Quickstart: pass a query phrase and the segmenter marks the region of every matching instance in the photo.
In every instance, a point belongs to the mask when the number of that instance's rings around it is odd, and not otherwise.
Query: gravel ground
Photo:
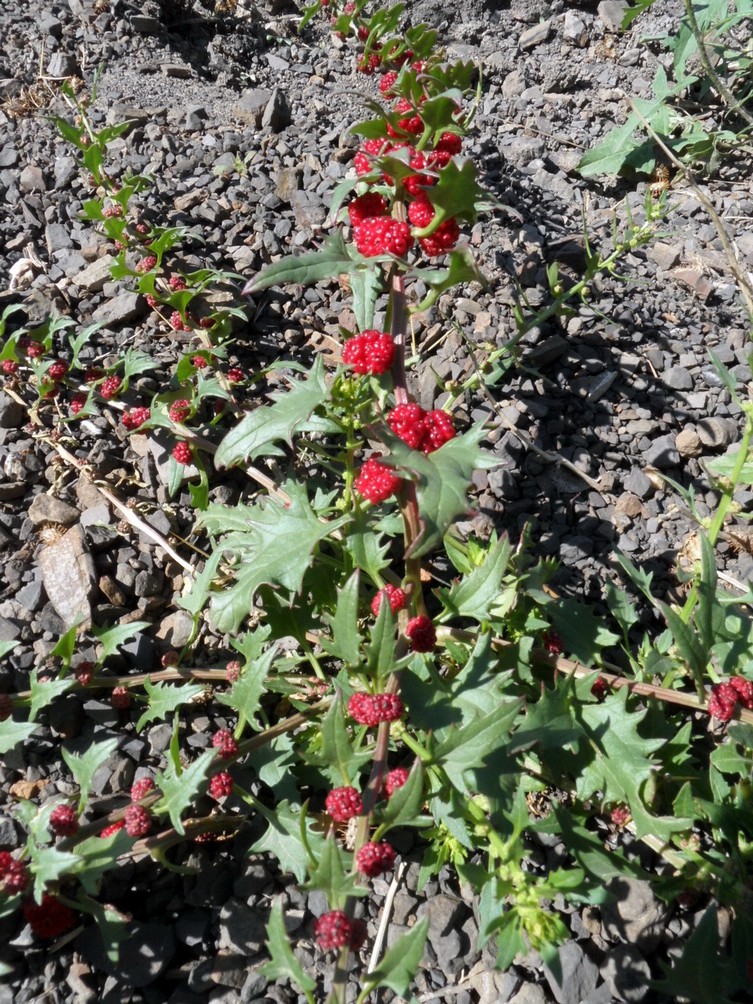
[[[297,36],[295,6],[285,0],[242,1],[224,13],[206,1],[9,0],[0,14],[6,57],[0,69],[0,304],[22,304],[9,328],[54,314],[103,324],[87,348],[89,362],[109,361],[130,346],[152,353],[163,367],[133,382],[132,404],[156,390],[181,350],[180,340],[167,336],[144,302],[108,278],[108,246],[78,217],[88,189],[47,114],[63,114],[57,80],[75,74],[88,82],[103,64],[92,114],[100,121],[132,123],[127,135],[113,144],[114,162],[154,177],[142,199],[144,217],[192,227],[203,239],[183,247],[184,262],[234,270],[247,277],[281,254],[322,239],[331,190],[347,172],[356,144],[344,129],[361,116],[360,99],[377,85],[354,72],[352,54],[320,24]],[[471,398],[458,420],[490,419],[499,467],[477,475],[478,524],[514,535],[532,523],[535,553],[559,558],[556,589],[603,605],[605,583],[618,581],[613,555],[616,547],[652,570],[658,595],[672,594],[679,554],[692,543],[693,524],[657,472],[694,488],[701,513],[714,506],[701,458],[719,455],[739,437],[740,414],[709,361],[709,347],[746,384],[749,326],[714,228],[691,188],[678,179],[669,193],[670,213],[660,239],[630,254],[620,268],[631,280],[595,280],[589,303],[534,330],[524,339],[521,363],[489,394]],[[609,248],[612,221],[644,206],[645,185],[581,178],[574,170],[580,156],[628,114],[623,93],[646,97],[661,52],[640,39],[677,29],[681,0],[661,0],[624,35],[617,33],[622,3],[449,0],[407,4],[412,20],[435,23],[450,54],[480,61],[484,92],[469,150],[504,209],[474,227],[468,239],[491,286],[452,291],[415,328],[441,380],[461,380],[473,372],[475,355],[515,334],[512,311],[521,287],[532,307],[547,303],[546,265],[556,260],[577,279],[583,260],[583,227],[597,247]],[[264,923],[273,894],[288,889],[287,919],[304,963],[328,976],[330,965],[312,946],[311,919],[326,908],[317,893],[301,894],[271,859],[243,853],[257,835],[187,853],[181,863],[200,867],[197,875],[175,876],[143,858],[107,881],[103,894],[135,916],[124,958],[116,967],[104,957],[94,929],[78,930],[51,951],[14,918],[0,922],[0,957],[12,968],[0,990],[0,1002],[297,1001],[287,985],[271,986],[254,969],[264,958]],[[0,669],[2,690],[24,690],[30,668],[50,651],[65,625],[60,613],[69,586],[64,576],[44,573],[39,534],[51,524],[80,527],[79,543],[93,562],[92,619],[98,624],[147,618],[154,630],[123,650],[123,669],[142,671],[186,639],[186,618],[172,603],[182,587],[181,570],[144,536],[123,525],[94,484],[59,465],[12,398],[0,391],[0,638],[19,641]],[[431,917],[429,944],[416,991],[421,1001],[587,1004],[662,1000],[645,982],[690,934],[702,910],[663,907],[645,883],[623,881],[610,908],[569,910],[572,940],[562,947],[563,982],[559,984],[534,952],[504,973],[495,972],[489,948],[478,951],[475,905],[448,873],[415,892],[420,852],[408,842],[387,940],[394,943],[428,909]],[[137,499],[139,514],[162,535],[190,536],[192,515],[188,493],[168,499],[166,438],[123,437],[114,414],[82,422],[69,446],[122,500]],[[350,316],[346,292],[320,285],[297,296],[287,288],[259,298],[253,328],[233,348],[230,362],[254,370],[276,358],[308,358]],[[92,792],[99,805],[111,804],[162,755],[171,733],[163,723],[137,733],[107,703],[73,697],[56,703],[51,727],[75,744],[126,732],[128,740]],[[46,783],[45,799],[68,789],[52,743],[43,737],[29,755],[9,754],[0,767],[0,847],[15,848],[20,832],[9,813],[17,781]],[[746,267],[753,270],[751,164],[731,159],[705,187]],[[724,573],[747,582],[753,558],[721,543]],[[212,480],[212,499],[233,502],[244,485],[232,471]],[[373,935],[388,885],[377,881],[368,919]],[[425,408],[433,402],[437,384],[429,371],[415,389]],[[199,748],[209,722],[199,707],[189,723]],[[535,847],[542,867],[558,862],[564,846]]]

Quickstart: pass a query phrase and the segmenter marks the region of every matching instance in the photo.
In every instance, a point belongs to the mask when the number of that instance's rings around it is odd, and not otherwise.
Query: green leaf
[[[449,735],[437,747],[434,752],[434,762],[442,766],[449,780],[461,794],[470,795],[471,793],[465,774],[470,769],[483,766],[485,758],[506,745],[508,734],[514,723],[523,704],[522,700],[514,700],[500,704],[485,715],[480,715],[461,727],[449,730]]]
[[[681,657],[687,664],[693,673],[699,675],[704,674],[708,659],[708,653],[702,644],[695,630],[683,620],[681,616],[667,604],[662,601],[657,601],[657,605],[663,614]]]
[[[348,521],[349,517],[345,515],[330,522],[321,521],[310,506],[304,486],[290,481],[283,486],[291,501],[287,508],[275,499],[267,499],[256,506],[243,506],[245,530],[225,536],[217,545],[217,550],[234,553],[238,563],[235,568],[235,584],[212,597],[210,616],[217,631],[235,634],[253,606],[254,597],[261,584],[282,586],[293,594],[300,590],[304,575],[310,565],[316,544]],[[232,510],[211,505],[198,519],[206,525],[220,525],[226,517],[232,518]]]
[[[40,846],[33,840],[29,840],[27,844],[31,861],[34,878],[34,899],[39,902],[46,887],[71,873],[72,869],[81,861],[79,854],[59,850],[54,846]]]
[[[51,655],[61,659],[64,667],[67,669],[70,665],[72,657],[75,651],[79,625],[75,624],[64,633],[60,638],[52,651]],[[16,643],[10,642],[11,647],[14,647]],[[0,655],[3,654],[0,650]]]
[[[30,688],[31,698],[29,716],[29,721],[34,721],[39,711],[53,702],[56,697],[66,692],[76,685],[75,678],[52,679],[38,680],[37,670],[33,669],[30,678]]]
[[[491,607],[498,595],[502,578],[507,568],[513,550],[508,538],[505,534],[487,555],[484,563],[457,582],[449,589],[438,590],[438,596],[445,609],[441,617],[442,621],[451,617],[466,617],[481,622],[488,618]]]
[[[282,906],[282,897],[278,897],[272,907],[267,929],[267,944],[270,960],[259,967],[259,972],[271,983],[275,984],[282,980],[288,980],[300,988],[308,998],[309,1002],[314,1002],[311,994],[316,988],[316,981],[305,972],[301,964],[292,952],[285,928]]]
[[[99,892],[101,879],[104,874],[112,869],[119,855],[128,851],[132,845],[132,838],[122,829],[104,838],[96,834],[76,844],[77,862],[70,868],[70,873],[78,878],[83,888],[89,895],[94,896]]]
[[[93,743],[81,755],[73,752],[64,747],[61,750],[62,756],[80,790],[78,811],[82,812],[87,803],[95,774],[117,749],[119,743],[118,739],[112,738]]]
[[[37,727],[36,724],[27,722],[16,722],[9,718],[0,723],[0,755],[4,754],[15,747],[18,743],[26,741],[35,731]]]
[[[361,764],[372,755],[371,751],[363,750],[356,757],[345,722],[341,695],[339,691],[337,697],[330,706],[321,723],[321,747],[317,751],[317,763],[325,764],[333,768],[333,777],[339,777],[343,784],[350,785],[356,775]]]
[[[302,381],[291,380],[291,389],[271,395],[274,404],[259,407],[248,413],[222,440],[215,456],[215,465],[221,467],[255,458],[268,449],[274,441],[290,442],[295,429],[309,418],[314,410],[328,399],[329,393],[324,377],[323,357],[319,354],[309,374]]]
[[[312,285],[326,279],[336,277],[351,270],[353,261],[339,229],[335,234],[329,236],[320,250],[297,255],[289,256],[267,266],[244,286],[243,295],[248,296],[272,286],[293,283],[305,285]]]
[[[718,478],[732,479],[740,456],[740,447],[737,445],[730,448],[729,452],[720,457],[704,460],[705,467]],[[753,459],[746,459],[737,478],[737,485],[753,485]]]
[[[4,640],[6,641],[0,641],[0,659],[6,655],[11,652],[16,648],[20,646],[18,641]],[[72,631],[76,631],[73,627]]]
[[[660,963],[668,977],[663,981],[650,983],[654,988],[674,999],[686,998],[697,1004],[733,1004],[726,994],[731,974],[728,959],[721,956],[722,945],[720,941],[716,907],[710,906],[684,947],[682,955],[669,970],[665,963]]]
[[[117,625],[107,628],[92,628],[93,632],[102,646],[103,650],[100,656],[100,661],[103,661],[109,657],[115,655],[120,645],[124,644],[129,639],[134,637],[142,631],[153,626],[147,621],[136,621],[122,625]]]
[[[476,264],[471,253],[468,248],[457,248],[450,252],[449,261],[449,267],[445,269],[431,269],[423,267],[417,267],[411,270],[408,274],[423,282],[430,287],[430,292],[419,305],[417,309],[423,311],[429,308],[439,297],[441,293],[463,283],[477,282],[485,288],[489,285],[487,278],[480,270]]]
[[[396,642],[396,628],[394,616],[388,603],[381,602],[376,620],[371,627],[371,638],[366,648],[367,668],[368,672],[377,680],[387,677],[394,670]]]
[[[374,316],[377,299],[385,290],[384,279],[382,269],[377,265],[352,268],[349,277],[350,287],[353,299],[353,309],[355,314],[358,331],[364,331],[374,327]]]
[[[399,996],[408,996],[411,985],[422,959],[429,926],[429,918],[424,916],[408,933],[404,935],[386,953],[381,963],[362,978],[362,994],[366,995],[378,987],[384,987],[390,989]]]
[[[324,619],[330,629],[330,636],[322,636],[321,645],[329,654],[351,666],[357,665],[360,659],[360,638],[357,622],[359,595],[359,575],[357,570],[339,591],[335,615],[324,614]]]
[[[253,853],[269,852],[277,859],[282,869],[293,873],[299,882],[304,881],[309,863],[309,859],[300,837],[301,814],[303,810],[299,807],[292,807],[286,799],[279,803],[275,812],[267,811],[262,812],[269,824],[267,830],[249,849]],[[313,830],[310,820],[306,817],[305,822],[307,838],[313,849],[316,856],[320,853],[324,838]]]
[[[635,5],[627,8],[624,12],[622,22],[620,27],[622,31],[626,31],[637,17],[646,11],[654,4],[655,0],[635,0]]]
[[[153,685],[148,675],[144,683],[144,688],[149,698],[148,707],[140,717],[136,725],[136,732],[140,731],[148,724],[153,721],[166,719],[167,715],[174,711],[181,705],[189,702],[204,691],[204,686],[200,684],[188,684],[180,685],[162,682]]]
[[[588,666],[599,662],[601,649],[619,643],[619,636],[605,627],[604,618],[595,612],[593,608],[567,596],[551,606],[549,614],[554,630],[562,637],[565,650],[578,660]]]
[[[378,829],[380,837],[391,828],[414,823],[420,812],[425,799],[424,787],[425,773],[421,761],[417,760],[412,767],[405,784],[394,792],[378,814]]]
[[[247,663],[243,671],[233,685],[229,692],[219,692],[215,695],[218,702],[226,705],[236,710],[239,716],[239,722],[253,722],[260,706],[261,697],[265,691],[265,682],[277,654],[277,648],[272,646],[262,655],[252,661]]]
[[[317,864],[312,870],[304,888],[311,890],[324,890],[330,909],[342,909],[348,896],[361,896],[368,895],[369,890],[358,886],[358,877],[356,873],[346,874],[344,854],[331,830],[324,842]]]
[[[131,349],[126,351],[124,358],[124,377],[127,381],[130,377],[147,371],[156,368],[157,364],[150,355],[140,350]]]
[[[180,817],[184,811],[198,795],[213,763],[216,763],[215,749],[203,751],[188,767],[178,772],[174,762],[169,762],[165,771],[157,776],[156,782],[163,796],[154,808],[158,812],[167,812],[173,826],[178,834],[183,835],[185,831]]]
[[[440,544],[445,533],[457,518],[469,512],[470,506],[467,493],[471,483],[471,476],[475,468],[495,466],[498,461],[477,446],[486,433],[482,427],[476,427],[444,444],[440,449],[428,455],[413,450],[400,440],[385,433],[383,437],[390,447],[390,458],[400,470],[408,472],[415,480],[422,531],[417,545],[410,555],[416,557],[426,554]]]
[[[488,202],[488,195],[479,185],[476,179],[476,167],[473,160],[455,157],[439,173],[439,180],[429,191],[429,198],[436,211],[430,225],[416,231],[418,236],[425,236],[433,232],[447,218],[458,217],[472,223],[476,221],[478,208]]]
[[[389,564],[388,554],[389,548],[389,542],[384,533],[376,531],[367,513],[361,509],[355,516],[344,542],[345,546],[350,554],[354,565],[368,574],[372,579],[379,581],[382,572]]]

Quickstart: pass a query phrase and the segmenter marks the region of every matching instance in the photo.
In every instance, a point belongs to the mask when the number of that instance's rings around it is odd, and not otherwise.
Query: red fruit
[[[22,911],[34,934],[47,939],[54,938],[73,927],[76,920],[75,913],[55,897],[44,893],[39,904],[30,899],[23,904]]]
[[[140,260],[135,267],[135,272],[142,274],[150,271],[157,266],[157,256],[149,255]]]
[[[364,463],[354,481],[355,490],[364,498],[373,504],[379,504],[394,494],[400,486],[401,479],[388,467],[380,462],[374,457]]]
[[[143,407],[134,407],[123,413],[121,420],[124,427],[129,430],[133,430],[141,426],[151,418],[151,413],[149,408]]]
[[[390,429],[402,440],[413,449],[420,449],[427,431],[426,414],[420,406],[414,403],[399,405],[388,414],[387,419]]]
[[[169,286],[171,290],[176,291],[186,290],[187,284],[184,278],[179,275],[172,275],[169,280]]]
[[[145,298],[148,306],[152,309],[158,309],[160,305],[160,300],[155,296],[151,294],[147,294]]]
[[[374,192],[367,192],[352,201],[348,206],[348,213],[351,226],[359,226],[366,218],[384,216],[387,212],[388,208],[388,204],[386,200],[381,194]]]
[[[106,207],[103,211],[103,217],[108,218],[121,217],[123,214],[123,209],[121,205],[117,204],[113,204]]]
[[[594,682],[591,688],[591,694],[599,700],[603,700],[606,696],[608,692],[608,685],[604,679],[599,676]]]
[[[424,188],[434,185],[438,179],[434,176],[430,174],[422,173],[424,168],[429,168],[432,166],[421,151],[415,153],[410,157],[409,164],[417,173],[407,176],[403,180],[403,184],[406,190],[410,195],[417,196],[425,194]]]
[[[391,722],[399,719],[403,713],[403,704],[398,694],[384,693],[373,695],[361,693],[356,693],[351,696],[348,705],[348,714],[357,722],[372,728],[383,722]]]
[[[708,710],[711,715],[722,722],[729,721],[734,715],[737,698],[737,691],[728,682],[711,686],[711,695],[708,700]]]
[[[335,822],[340,823],[346,822],[350,819],[361,814],[363,810],[362,798],[358,791],[352,786],[345,786],[331,790],[325,798],[325,810]]]
[[[407,768],[399,767],[387,773],[384,783],[384,791],[387,797],[391,797],[394,792],[405,784],[409,776],[409,771]]]
[[[122,686],[116,686],[111,693],[111,703],[113,708],[120,710],[124,710],[130,707],[131,701],[130,693],[126,687]]]
[[[732,676],[729,681],[729,685],[735,690],[737,697],[737,701],[743,705],[746,709],[753,709],[753,682],[741,676]]]
[[[408,217],[411,223],[417,228],[422,229],[428,226],[435,216],[435,209],[428,197],[423,191],[408,204]]]
[[[136,780],[132,786],[131,791],[131,799],[134,803],[138,802],[151,792],[155,790],[155,783],[153,779],[147,775]]]
[[[70,411],[72,415],[78,414],[84,407],[87,401],[87,395],[82,392],[77,392],[72,395],[70,403]]]
[[[445,412],[441,410],[432,410],[425,415],[426,431],[420,447],[424,453],[428,454],[438,449],[447,442],[455,437],[455,430],[451,417]]]
[[[236,741],[231,732],[227,730],[220,730],[212,737],[212,744],[221,758],[228,759],[236,756],[238,752],[238,746]]]
[[[2,361],[2,370],[4,374],[8,375],[12,375],[17,372],[19,367],[17,362],[11,359],[7,359]]]
[[[198,369],[202,370],[208,366],[208,362],[206,358],[200,355],[192,356],[191,363]]]
[[[370,158],[385,154],[393,147],[386,138],[373,138],[365,142],[361,151],[357,152],[354,158],[354,165],[359,176],[367,175],[374,169]]]
[[[396,71],[391,71],[384,73],[379,83],[379,91],[386,96],[390,96],[392,92],[392,88],[397,79],[398,75]]]
[[[31,358],[40,358],[44,353],[44,348],[42,344],[31,340],[26,347],[26,353]]]
[[[177,463],[184,465],[191,463],[192,459],[192,454],[190,445],[185,440],[177,443],[173,448],[171,454]]]
[[[406,607],[406,596],[403,590],[400,588],[388,583],[381,589],[377,593],[374,597],[371,604],[371,610],[375,617],[379,614],[380,605],[384,599],[387,601],[393,614],[395,614]]]
[[[25,862],[13,858],[9,852],[3,850],[0,854],[0,881],[6,894],[13,895],[22,891],[27,887],[30,877]]]
[[[231,775],[227,772],[220,772],[211,777],[208,787],[208,792],[211,797],[218,801],[229,796],[233,788],[233,780]]]
[[[346,341],[343,350],[343,362],[352,366],[356,373],[365,374],[381,375],[391,368],[395,357],[395,348],[393,339],[388,333],[370,329]]]
[[[396,857],[395,850],[388,842],[368,842],[362,846],[356,855],[356,864],[359,871],[368,877],[375,877],[392,868]]]
[[[106,838],[116,833],[125,827],[125,821],[122,819],[118,821],[110,824],[101,830],[99,834],[100,838]]]
[[[64,804],[60,804],[55,807],[50,815],[49,822],[51,830],[58,836],[64,837],[71,836],[76,833],[79,827],[79,823],[77,815],[74,809],[70,805]]]
[[[316,941],[323,950],[328,951],[348,945],[352,950],[358,950],[362,945],[365,939],[366,930],[364,922],[359,920],[351,920],[342,910],[334,910],[323,914],[316,922],[314,930]]]
[[[169,322],[173,330],[180,331],[191,331],[190,326],[184,322],[182,315],[179,311],[175,310],[170,314]]]
[[[148,809],[138,804],[132,804],[125,810],[124,819],[126,833],[133,838],[141,838],[146,836],[150,831],[152,827],[152,816]]]
[[[105,378],[99,388],[99,392],[102,398],[108,400],[116,396],[120,388],[122,380],[120,376],[114,374]]]
[[[411,647],[414,652],[420,653],[424,653],[432,651],[436,644],[436,632],[433,624],[429,617],[425,615],[419,615],[408,621],[405,632],[411,643]]]
[[[408,224],[385,216],[367,217],[359,226],[355,227],[353,233],[357,249],[365,257],[373,257],[384,254],[389,254],[399,257],[403,257],[409,249],[412,243],[412,238]]]
[[[226,667],[226,678],[229,684],[235,683],[239,678],[241,671],[241,663],[237,660],[231,660]]]
[[[57,359],[48,368],[46,375],[51,380],[57,382],[64,378],[68,371],[68,365],[65,361]]]
[[[95,666],[93,662],[86,660],[79,663],[74,669],[74,673],[79,684],[84,687],[88,685],[93,678]]]
[[[242,383],[245,379],[245,372],[239,367],[235,367],[227,370],[227,378],[230,384]]]
[[[542,639],[543,646],[547,652],[554,655],[558,655],[563,652],[564,644],[563,640],[559,634],[551,630],[545,632]]]
[[[189,401],[185,399],[178,399],[171,404],[168,410],[168,416],[173,423],[182,423],[191,414],[191,405]]]
[[[610,814],[610,818],[613,824],[621,828],[625,826],[630,819],[631,815],[629,808],[624,805],[614,807]]]
[[[460,230],[455,218],[451,217],[443,221],[431,235],[419,239],[419,243],[426,254],[432,258],[446,253],[454,248],[460,236]]]
[[[0,721],[6,720],[11,716],[13,707],[12,699],[10,695],[6,693],[2,693],[0,696]]]

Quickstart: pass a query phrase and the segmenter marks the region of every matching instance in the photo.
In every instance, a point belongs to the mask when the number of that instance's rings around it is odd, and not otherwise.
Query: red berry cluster
[[[375,192],[366,192],[352,201],[347,208],[351,226],[355,227],[360,225],[368,218],[384,216],[388,213],[388,204],[383,195]]]
[[[170,404],[168,411],[168,416],[173,423],[182,423],[190,415],[192,408],[191,403],[186,399],[177,399]]]
[[[125,810],[124,817],[124,824],[126,832],[131,837],[138,839],[145,837],[150,831],[152,827],[152,816],[148,809],[138,804],[132,804]]]
[[[411,448],[421,450],[427,454],[435,451],[455,436],[455,429],[450,417],[445,411],[435,410],[427,412],[414,402],[396,406],[388,415],[387,419],[390,429]]]
[[[747,709],[753,709],[753,682],[741,676],[733,676],[727,682],[713,685],[711,689],[711,695],[708,700],[708,710],[711,715],[720,721],[724,722],[728,721],[734,716],[735,708],[738,703]]]
[[[405,631],[406,635],[410,641],[412,650],[418,653],[424,653],[432,651],[436,644],[436,631],[430,618],[425,615],[418,615],[408,621]]]
[[[99,393],[103,399],[108,400],[116,396],[119,392],[122,381],[120,376],[114,374],[105,378],[99,388]]]
[[[342,910],[332,910],[319,917],[315,925],[314,932],[317,943],[324,951],[328,951],[340,948],[346,945],[356,952],[363,945],[366,935],[366,928],[363,921],[349,918]]]
[[[54,896],[44,893],[41,901],[38,905],[33,899],[29,899],[24,903],[22,908],[25,919],[29,924],[34,934],[47,939],[54,938],[73,927],[76,920],[75,914],[69,907],[62,903]]]
[[[373,329],[369,329],[346,341],[343,350],[343,362],[353,368],[356,373],[380,375],[391,369],[395,356],[395,344],[390,334]]]
[[[62,837],[66,837],[71,836],[76,833],[79,827],[78,817],[72,806],[63,803],[56,806],[53,810],[50,816],[49,821],[50,828],[55,835]]]
[[[368,842],[362,846],[356,855],[356,865],[359,871],[367,877],[375,877],[392,868],[396,857],[395,850],[388,842]]]
[[[229,730],[219,730],[212,738],[212,745],[217,751],[219,756],[224,759],[230,759],[234,757],[238,754],[238,745],[234,737]]]
[[[192,460],[192,452],[189,443],[185,441],[177,442],[170,453],[177,463],[184,465],[190,464]]]
[[[376,456],[364,462],[354,482],[354,487],[361,496],[374,505],[384,501],[391,496],[398,490],[401,480],[389,467],[379,461]]]
[[[348,713],[357,723],[373,727],[383,722],[392,722],[401,718],[404,711],[403,703],[399,695],[392,693],[381,693],[372,695],[359,692],[352,694],[348,704]]]
[[[135,271],[140,274],[143,274],[148,272],[155,268],[157,264],[157,258],[153,255],[148,255],[138,262],[135,267]]]
[[[111,693],[111,706],[117,710],[125,710],[129,708],[131,703],[131,697],[127,688],[123,686],[115,686]]]
[[[13,895],[24,890],[27,886],[30,879],[26,864],[22,861],[13,858],[9,851],[0,851],[0,882],[6,894]]]
[[[407,600],[404,591],[400,588],[388,583],[381,589],[377,593],[374,597],[371,604],[371,610],[375,617],[379,614],[380,606],[383,600],[387,601],[391,610],[393,615],[405,608]]]
[[[361,796],[353,786],[345,786],[331,790],[325,798],[325,810],[336,823],[343,823],[356,816],[360,815],[363,810],[363,804]]]
[[[357,249],[363,257],[374,257],[387,254],[399,257],[404,257],[413,242],[409,226],[405,223],[386,216],[368,217],[360,224],[352,229]]]
[[[404,786],[407,781],[409,776],[409,772],[407,768],[399,767],[388,772],[383,785],[385,795],[388,799],[393,795],[395,791]]]
[[[146,796],[155,790],[155,784],[153,779],[148,776],[143,776],[135,781],[131,789],[131,798],[132,802],[139,802]]]
[[[208,789],[209,796],[218,801],[227,797],[232,793],[233,785],[233,779],[229,772],[223,771],[212,776],[209,782]]]
[[[130,431],[140,427],[151,418],[151,413],[149,408],[145,407],[134,407],[123,413],[121,421],[124,427]]]

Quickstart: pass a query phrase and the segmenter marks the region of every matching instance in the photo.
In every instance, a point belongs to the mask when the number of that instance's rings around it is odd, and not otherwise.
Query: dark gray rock
[[[558,1004],[580,1004],[584,998],[595,989],[599,976],[598,966],[586,955],[580,944],[570,941],[558,947],[558,955],[561,967],[561,975],[556,977],[545,962],[543,968],[551,990]]]

